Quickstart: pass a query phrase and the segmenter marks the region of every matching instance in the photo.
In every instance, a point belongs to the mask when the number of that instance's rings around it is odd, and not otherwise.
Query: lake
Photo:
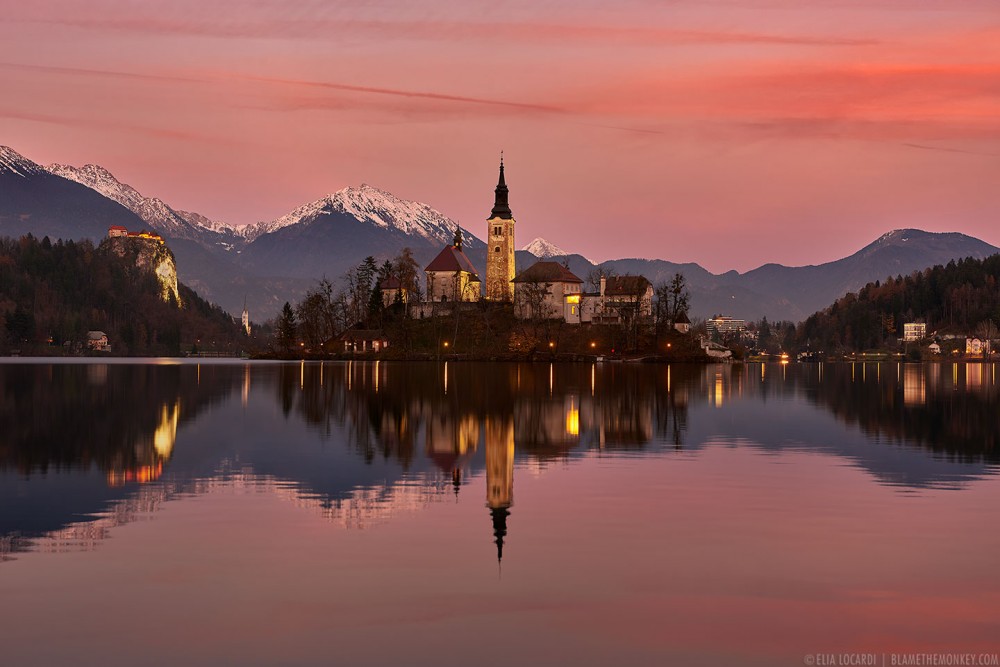
[[[326,362],[320,363],[8,360],[0,364],[0,654],[8,665],[784,665],[835,664],[912,653],[995,655],[1000,649],[1000,398],[994,363],[700,365]]]

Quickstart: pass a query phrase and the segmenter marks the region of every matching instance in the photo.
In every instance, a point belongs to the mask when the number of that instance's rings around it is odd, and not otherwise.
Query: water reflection
[[[226,488],[253,487],[279,496],[347,527],[360,527],[452,497],[464,497],[463,488],[482,479],[497,558],[502,559],[514,502],[515,461],[529,461],[540,467],[585,456],[668,456],[680,450],[695,455],[714,445],[750,447],[768,451],[815,451],[834,455],[868,472],[877,482],[910,489],[933,487],[961,488],[962,482],[995,472],[1000,416],[994,364],[915,365],[874,363],[764,366],[759,364],[715,366],[603,364],[327,363],[258,365],[0,364],[0,559],[29,548],[56,550],[93,547],[116,526],[147,516],[171,498]]]

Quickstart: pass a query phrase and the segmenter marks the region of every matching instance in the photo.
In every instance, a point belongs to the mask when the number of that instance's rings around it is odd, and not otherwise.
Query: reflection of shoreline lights
[[[904,406],[915,406],[924,405],[926,398],[926,388],[922,365],[907,365],[904,370],[903,379]]]
[[[242,405],[245,409],[248,404],[250,384],[250,365],[246,364],[244,367],[244,377],[242,385]]]
[[[109,486],[114,487],[124,486],[125,484],[135,482],[139,484],[146,484],[159,478],[162,473],[163,467],[162,460],[153,465],[144,465],[132,470],[116,471],[112,470],[107,473],[107,482]]]
[[[966,363],[965,369],[966,373],[966,390],[982,390],[984,387],[984,369],[983,364],[976,362],[974,363]]]
[[[160,423],[155,431],[153,440],[154,448],[159,456],[164,459],[168,459],[171,455],[176,440],[176,436],[179,418],[180,404],[178,399],[168,414],[168,409],[166,405],[162,406]]]
[[[575,436],[579,436],[580,420],[579,410],[576,406],[574,397],[570,397],[570,403],[566,413],[565,425],[566,433]]]
[[[161,407],[160,421],[155,430],[152,438],[153,454],[156,462],[143,464],[130,469],[108,471],[106,477],[108,485],[112,487],[119,487],[129,483],[145,484],[159,479],[163,471],[164,461],[169,460],[175,444],[180,410],[179,398],[170,409],[166,404]],[[137,444],[137,450],[149,453],[147,449],[148,442]]]

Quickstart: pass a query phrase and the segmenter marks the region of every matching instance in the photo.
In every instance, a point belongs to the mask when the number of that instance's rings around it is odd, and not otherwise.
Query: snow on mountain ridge
[[[523,247],[521,250],[529,252],[539,258],[543,259],[560,256],[564,256],[570,254],[554,244],[538,236],[528,244]]]
[[[27,176],[44,172],[44,169],[36,163],[24,157],[8,146],[0,146],[0,173],[7,171],[19,176],[23,178]]]
[[[324,213],[341,213],[385,229],[396,229],[405,234],[419,236],[432,244],[452,242],[457,223],[435,209],[425,204],[401,199],[388,192],[363,183],[360,187],[348,187],[301,206],[287,214],[272,221],[255,223],[240,230],[248,240],[252,241],[260,236],[297,224],[311,222]],[[474,243],[479,242],[477,238],[466,231],[464,235],[466,240]]]
[[[82,184],[129,209],[158,232],[171,236],[190,238],[198,236],[198,228],[221,234],[232,234],[233,230],[223,223],[216,223],[198,214],[182,215],[158,198],[145,197],[133,187],[118,180],[110,171],[99,165],[87,164],[82,167],[74,167],[70,165],[52,164],[44,168],[50,173]]]

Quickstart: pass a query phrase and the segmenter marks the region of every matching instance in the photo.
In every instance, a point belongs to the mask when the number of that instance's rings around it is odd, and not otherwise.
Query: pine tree
[[[278,351],[289,354],[296,343],[297,324],[296,316],[289,302],[285,302],[276,326],[275,339],[275,343]]]

